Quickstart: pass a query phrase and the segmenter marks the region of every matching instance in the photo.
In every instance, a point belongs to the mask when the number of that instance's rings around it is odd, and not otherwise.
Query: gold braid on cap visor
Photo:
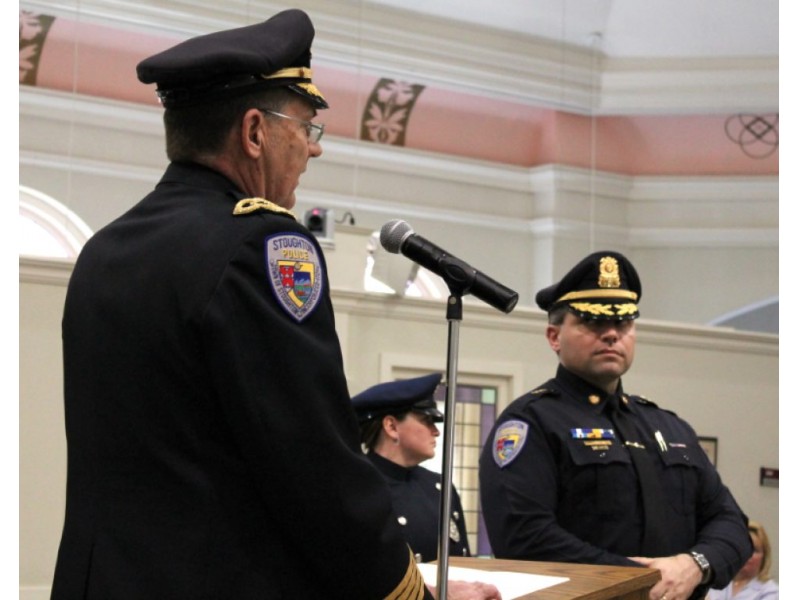
[[[611,304],[585,303],[576,302],[568,304],[571,308],[582,313],[587,313],[599,317],[616,317],[635,316],[638,311],[638,307],[635,303],[617,304]]]
[[[260,75],[264,79],[305,79],[308,81],[302,82],[298,82],[294,84],[300,87],[308,93],[321,99],[325,100],[323,95],[315,85],[311,81],[313,73],[312,69],[307,67],[291,67],[282,69],[269,75]]]
[[[629,290],[611,289],[594,289],[570,292],[558,299],[553,305],[574,300],[603,298],[632,300],[628,303],[614,303],[604,304],[592,302],[568,302],[572,309],[599,317],[615,317],[636,316],[639,308],[635,303],[638,298],[638,294]]]
[[[289,68],[285,68],[268,75],[261,75],[261,77],[265,79],[288,78],[301,78],[311,80],[313,72],[309,67],[291,67]]]
[[[635,302],[638,298],[638,294],[629,290],[611,289],[594,289],[590,290],[583,290],[570,292],[561,297],[553,303],[554,305],[566,301],[593,298],[626,299]]]

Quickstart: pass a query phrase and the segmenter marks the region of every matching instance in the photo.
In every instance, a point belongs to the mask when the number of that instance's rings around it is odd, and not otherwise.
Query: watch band
[[[701,584],[706,584],[710,582],[711,578],[711,570],[710,563],[703,554],[694,551],[690,551],[690,555],[701,571],[702,576],[701,580]]]

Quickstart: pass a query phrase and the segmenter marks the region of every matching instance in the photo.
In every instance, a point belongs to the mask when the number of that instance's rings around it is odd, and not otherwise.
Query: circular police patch
[[[300,322],[313,312],[322,297],[323,276],[320,256],[315,245],[305,236],[291,233],[270,236],[265,239],[265,254],[267,271],[271,286],[279,304],[295,319]]]
[[[522,421],[516,420],[512,420],[504,423],[496,430],[493,443],[493,456],[496,463],[501,468],[511,463],[517,456],[524,446],[528,431],[528,424]]]

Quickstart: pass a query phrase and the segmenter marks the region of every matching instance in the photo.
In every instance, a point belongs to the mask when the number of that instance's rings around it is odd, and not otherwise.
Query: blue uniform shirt
[[[388,460],[373,452],[367,456],[383,475],[390,487],[393,507],[409,545],[419,562],[429,562],[437,559],[441,489],[441,475],[419,466],[407,468]],[[470,552],[462,507],[458,492],[453,488],[450,524],[450,556],[470,556]]]
[[[483,514],[494,554],[498,558],[622,565],[636,565],[626,557],[640,555],[643,521],[638,481],[628,450],[614,434],[612,422],[604,410],[607,394],[559,366],[557,376],[539,388],[517,399],[502,412],[488,437],[480,458],[480,477]],[[683,419],[647,400],[623,394],[621,385],[618,394],[633,420],[662,483],[669,513],[670,535],[664,539],[659,557],[693,550],[704,554],[712,565],[716,587],[725,586],[752,553],[745,517],[698,443],[695,432]]]

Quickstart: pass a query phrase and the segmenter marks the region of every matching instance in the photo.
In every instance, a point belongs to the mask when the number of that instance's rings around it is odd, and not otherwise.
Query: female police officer
[[[390,487],[394,510],[418,562],[432,561],[437,558],[440,507],[441,476],[419,465],[424,461],[433,457],[439,432],[435,423],[443,421],[443,415],[436,407],[433,394],[441,379],[440,373],[421,377],[378,384],[356,395],[352,400],[360,422],[362,444],[371,461],[383,475]],[[454,489],[449,529],[451,556],[470,556],[463,512],[459,496]]]

